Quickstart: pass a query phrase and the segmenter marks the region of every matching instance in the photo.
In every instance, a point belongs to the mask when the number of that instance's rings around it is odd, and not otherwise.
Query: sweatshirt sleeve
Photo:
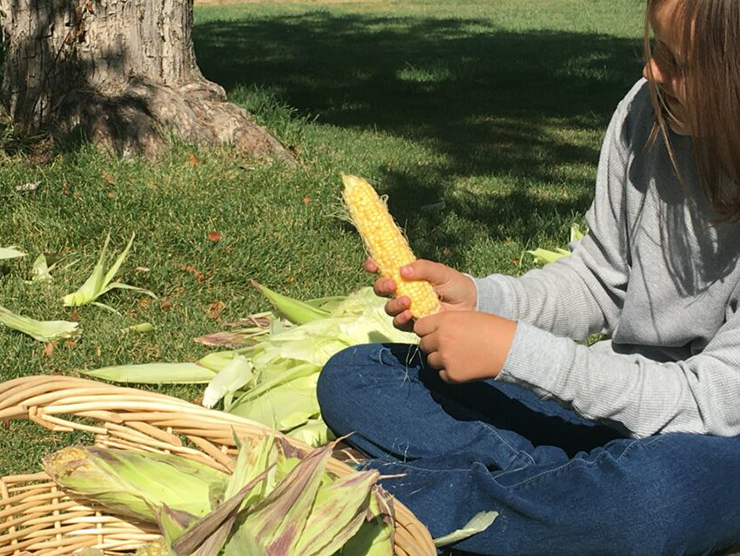
[[[530,388],[543,397],[554,397],[584,416],[623,428],[632,436],[639,438],[661,433],[678,432],[733,436],[740,434],[740,354],[737,348],[740,343],[740,314],[734,313],[701,353],[682,361],[661,363],[636,355],[604,353],[523,323],[519,324],[510,352],[498,380],[519,384]]]
[[[482,278],[474,278],[477,290],[477,309],[531,324],[560,336],[583,340],[595,332],[610,332],[620,315],[629,276],[625,216],[625,180],[629,161],[628,126],[629,99],[625,98],[615,112],[604,139],[597,174],[595,198],[586,216],[589,231],[581,241],[572,245],[572,254],[542,268],[532,270],[520,277],[493,275]]]

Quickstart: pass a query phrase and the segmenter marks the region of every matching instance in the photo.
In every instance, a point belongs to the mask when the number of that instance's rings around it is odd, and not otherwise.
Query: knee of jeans
[[[333,355],[325,364],[319,375],[317,386],[317,396],[323,412],[328,407],[344,399],[356,389],[354,384],[358,375],[357,370],[362,360],[369,356],[368,349],[372,346],[351,346]]]

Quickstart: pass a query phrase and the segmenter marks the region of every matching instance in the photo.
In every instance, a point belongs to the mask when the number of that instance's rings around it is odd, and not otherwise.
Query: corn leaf
[[[118,314],[114,309],[97,301],[98,298],[114,289],[127,289],[146,294],[156,299],[156,295],[152,292],[143,288],[136,287],[121,283],[112,281],[131,249],[136,234],[133,234],[126,247],[109,270],[105,271],[108,247],[110,240],[110,236],[108,233],[99,259],[91,274],[83,285],[75,292],[63,297],[64,306],[81,306],[87,304],[93,304]]]
[[[41,342],[48,343],[53,341],[68,340],[78,338],[80,335],[79,324],[75,322],[61,321],[40,321],[16,314],[5,308],[0,305],[0,322],[7,327],[24,333]]]
[[[215,377],[216,373],[196,363],[149,363],[151,364],[111,366],[93,370],[80,370],[80,374],[114,382],[152,384],[174,384],[207,383]]]
[[[4,248],[0,247],[0,260],[17,258],[26,256],[26,253],[24,253],[11,246],[12,247],[6,247]]]
[[[458,542],[483,531],[489,527],[499,515],[497,511],[490,511],[486,512],[480,512],[477,514],[461,528],[444,536],[433,540],[436,547],[443,547]]]

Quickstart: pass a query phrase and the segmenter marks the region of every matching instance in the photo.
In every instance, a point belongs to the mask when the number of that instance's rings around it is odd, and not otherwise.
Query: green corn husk
[[[134,233],[126,247],[110,269],[106,273],[105,268],[110,235],[107,235],[100,257],[92,273],[83,285],[75,292],[63,297],[64,306],[81,306],[87,304],[92,304],[106,309],[118,314],[117,310],[96,300],[113,289],[126,289],[136,291],[157,299],[156,295],[152,292],[143,288],[131,286],[123,283],[112,281],[130,251],[135,235]]]
[[[339,478],[332,482],[320,486],[306,525],[292,553],[314,556],[330,556],[342,547],[352,536],[356,534],[366,519],[366,514],[370,504],[371,490],[377,481],[379,473],[374,470],[358,472]]]
[[[538,249],[525,251],[532,255],[536,264],[548,264],[570,255],[571,251],[568,249],[558,248],[554,251],[552,251],[540,248],[536,248]],[[570,230],[570,243],[581,240],[584,236],[584,233],[582,232],[577,224],[572,224]]]
[[[8,247],[0,247],[0,260],[11,259],[27,256],[26,253],[24,253],[12,246]]]
[[[135,556],[177,556],[172,553],[164,539],[160,539],[159,541],[151,542],[138,548],[134,555]]]
[[[224,491],[228,480],[227,475],[206,465],[180,457],[162,454],[142,453],[93,447],[69,447],[54,453],[44,459],[44,469],[55,482],[66,491],[83,496],[122,514],[152,522],[156,519],[156,508],[163,505],[198,516],[206,515],[210,510],[210,499]]]
[[[187,384],[208,383],[216,377],[216,373],[207,368],[196,363],[149,363],[151,364],[111,366],[93,370],[79,370],[80,374],[113,382],[149,384]]]
[[[345,543],[340,552],[341,556],[394,556],[394,515],[391,496],[384,490],[376,485],[373,489],[368,510],[364,522],[357,533]]]
[[[299,325],[316,320],[325,318],[331,314],[327,311],[319,308],[313,304],[306,303],[277,293],[264,286],[252,281],[252,285],[256,287],[291,323]]]
[[[33,264],[32,269],[32,277],[31,282],[40,282],[51,281],[52,277],[50,273],[50,269],[47,263],[46,257],[42,252],[36,259]]]
[[[231,399],[234,393],[238,390],[253,382],[254,376],[253,370],[254,364],[242,355],[238,355],[228,363],[220,373],[210,381],[203,395],[203,406],[207,408],[212,408],[220,399],[225,398],[225,407],[228,408],[231,404]]]
[[[495,511],[490,511],[486,512],[480,512],[471,518],[463,527],[444,536],[434,539],[434,543],[436,547],[443,547],[460,541],[468,538],[473,535],[481,532],[488,528],[494,521],[498,517],[499,513]]]
[[[292,548],[297,542],[305,528],[325,471],[326,466],[331,454],[332,445],[328,445],[323,448],[316,449],[298,463],[278,485],[263,499],[250,508],[243,526],[252,534],[259,545],[263,546],[267,554],[293,554]]]
[[[122,329],[119,331],[123,334],[135,333],[142,334],[154,331],[155,327],[150,323],[147,322],[136,325],[133,325]]]
[[[304,424],[293,429],[287,432],[286,435],[301,441],[310,446],[321,446],[335,439],[334,435],[320,416],[316,418],[309,418]]]
[[[61,321],[40,321],[16,314],[5,308],[0,305],[0,322],[7,327],[24,333],[41,342],[48,343],[53,341],[70,340],[77,339],[80,335],[79,324],[75,322]]]

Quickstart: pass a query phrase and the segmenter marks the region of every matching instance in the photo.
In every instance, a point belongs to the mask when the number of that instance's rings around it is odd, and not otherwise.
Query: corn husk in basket
[[[234,437],[257,436],[275,433],[265,426],[228,413],[207,409],[170,396],[70,377],[56,376],[31,376],[0,383],[0,421],[28,419],[50,430],[58,432],[84,431],[93,434],[95,446],[112,448],[177,454],[231,472],[236,451]],[[159,537],[157,527],[113,515],[110,511],[68,497],[42,472],[0,477],[0,556],[51,556],[73,554],[87,547],[98,548],[108,555],[122,554]],[[428,531],[401,502],[395,501],[395,551],[402,556],[433,556],[436,552]],[[327,469],[340,477],[354,470],[338,459],[332,457]],[[312,449],[298,440],[284,437],[297,450],[307,453]]]

